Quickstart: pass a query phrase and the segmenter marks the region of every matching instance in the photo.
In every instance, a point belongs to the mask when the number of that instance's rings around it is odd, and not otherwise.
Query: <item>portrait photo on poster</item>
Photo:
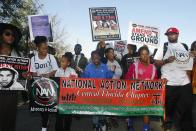
[[[7,65],[5,66],[1,66],[0,69],[0,90],[23,90],[24,88],[18,81],[19,73],[12,67]]]
[[[98,41],[103,40],[107,41],[116,40],[121,40],[120,28],[118,18],[117,11],[116,7],[92,7],[94,8],[89,8],[90,20],[91,25],[92,39],[94,41]]]

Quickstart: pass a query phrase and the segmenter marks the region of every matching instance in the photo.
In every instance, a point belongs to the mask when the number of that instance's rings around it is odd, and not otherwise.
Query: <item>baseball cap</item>
[[[178,28],[173,27],[169,28],[166,32],[165,35],[167,35],[171,33],[179,34],[179,30],[177,29]]]

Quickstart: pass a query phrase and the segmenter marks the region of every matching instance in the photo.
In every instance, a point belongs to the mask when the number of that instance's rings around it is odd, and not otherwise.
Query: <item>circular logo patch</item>
[[[55,81],[48,78],[40,78],[36,80],[32,83],[32,92],[33,98],[36,104],[37,104],[41,106],[52,106],[56,104],[57,100],[57,91],[58,85]]]
[[[175,51],[174,53],[176,61],[180,63],[187,63],[189,61],[190,57],[189,53],[184,51]]]

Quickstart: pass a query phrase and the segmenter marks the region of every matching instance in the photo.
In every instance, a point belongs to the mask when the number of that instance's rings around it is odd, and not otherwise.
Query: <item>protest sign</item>
[[[9,56],[0,56],[0,90],[24,90],[26,89],[26,85],[27,81],[26,80],[23,76],[22,74],[29,71],[29,66],[30,62],[28,58],[15,57]]]
[[[147,115],[164,116],[165,92],[165,83],[161,80],[147,81],[125,80],[103,79],[93,79],[71,78],[60,78],[60,83],[59,104],[58,106],[60,114],[80,114],[103,115],[117,115],[122,116]]]
[[[53,39],[51,26],[50,22],[49,17],[48,15],[32,15],[28,16],[29,29],[30,33],[30,38],[32,42],[36,36],[46,36],[48,38],[49,42],[53,42]]]
[[[126,43],[126,39],[125,41],[115,41],[114,46],[114,51],[115,51],[122,54],[125,50],[127,42]]]
[[[126,47],[127,49],[126,45],[126,41],[115,41],[114,44],[114,53],[117,59],[121,60],[123,56],[125,53]]]
[[[92,40],[95,41],[106,40],[104,41],[113,40],[120,40],[121,38],[119,24],[118,19],[117,12],[115,7],[98,7],[96,8],[89,8],[90,18],[92,34]]]
[[[29,93],[30,91],[30,110],[33,112],[51,112],[49,113],[57,112],[57,108],[58,90],[58,86],[57,82],[59,82],[58,78],[53,78],[53,79],[41,77],[36,77],[38,78],[34,78],[31,82],[31,87]]]
[[[158,28],[153,26],[148,26],[140,24],[132,23],[130,23],[128,31],[128,43],[138,45],[146,45],[151,46],[158,47],[160,42],[160,32]]]

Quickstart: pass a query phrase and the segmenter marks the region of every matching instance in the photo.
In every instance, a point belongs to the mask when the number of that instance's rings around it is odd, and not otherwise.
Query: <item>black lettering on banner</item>
[[[134,33],[132,33],[131,40],[136,42],[139,43],[139,42],[146,43],[154,44],[158,44],[158,38],[156,37],[146,37],[142,35]]]
[[[152,99],[152,104],[157,105],[161,104],[161,100],[160,102],[159,97],[162,95],[158,94],[154,94],[153,97],[155,99]]]
[[[62,96],[62,100],[68,102],[74,102],[75,101],[77,97],[76,98],[76,94],[72,93],[71,94],[69,93],[65,94],[67,95]]]
[[[133,82],[135,83],[131,83],[131,90],[140,90],[140,82]]]
[[[107,89],[120,90],[126,90],[127,85],[126,81],[116,80],[117,81],[109,80],[102,80],[100,86],[102,89],[106,89],[109,90]]]
[[[35,63],[35,68],[37,69],[41,69],[46,68],[52,65],[51,64],[48,60],[47,63],[39,64],[40,63]]]

